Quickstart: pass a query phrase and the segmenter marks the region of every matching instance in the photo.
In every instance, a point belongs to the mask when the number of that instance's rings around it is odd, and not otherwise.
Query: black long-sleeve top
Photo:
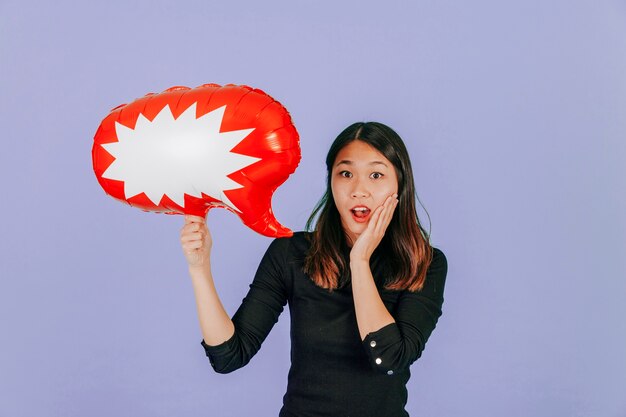
[[[447,272],[447,262],[443,253],[435,247],[423,290],[416,292],[387,290],[383,288],[387,270],[385,256],[377,250],[372,256],[370,266],[382,300],[396,321],[360,339],[350,282],[333,292],[319,287],[302,271],[305,255],[310,246],[305,232],[299,232],[288,238],[280,238],[273,241],[263,257],[249,291],[233,318],[235,333],[229,340],[215,347],[200,341],[216,373],[228,373],[246,365],[258,350],[288,302],[291,320],[291,365],[280,417],[384,417],[409,416],[404,409],[407,401],[406,384],[410,376],[409,366],[420,357],[425,345],[441,314],[444,285]]]

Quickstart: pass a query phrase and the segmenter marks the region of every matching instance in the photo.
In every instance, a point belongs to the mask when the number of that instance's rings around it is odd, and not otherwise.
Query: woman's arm
[[[396,322],[384,305],[375,284],[370,267],[370,257],[382,239],[386,229],[390,222],[398,202],[396,194],[387,198],[384,204],[374,211],[366,229],[357,239],[350,252],[350,264],[353,296],[358,327],[362,341],[370,333],[378,330],[387,325]]]
[[[368,261],[359,260],[350,262],[351,275],[353,296],[358,327],[361,340],[364,340],[367,335],[380,329],[387,325],[396,322],[388,311],[383,302],[376,287]]]
[[[231,320],[225,311],[214,286],[210,265],[211,237],[206,226],[204,219],[194,216],[186,216],[186,222],[181,233],[181,240],[188,263],[196,300],[201,330],[204,338],[201,343],[212,366],[216,372],[223,373],[231,372],[246,365],[256,353],[280,315],[287,301],[287,293],[285,288],[284,271],[289,243],[289,239],[277,239],[273,241],[262,259],[248,293]]]
[[[393,317],[384,305],[374,282],[369,263],[370,256],[381,240],[393,214],[397,200],[393,197],[389,197],[382,206],[376,209],[365,231],[357,238],[350,255],[353,295],[359,332],[372,367],[375,371],[392,375],[406,370],[421,354],[429,337],[441,315],[441,308],[443,301],[443,292],[447,270],[447,260],[440,250],[434,248],[433,259],[428,270],[424,287],[420,292],[401,291]]]
[[[197,216],[186,215],[185,224],[182,229],[180,238],[184,253],[187,260],[192,281],[200,326],[204,341],[209,345],[218,345],[230,339],[234,333],[234,325],[224,308],[216,290],[211,272],[210,255],[212,240],[204,218]]]
[[[442,313],[443,295],[447,272],[447,261],[445,255],[438,248],[433,248],[433,259],[428,269],[423,289],[415,292],[401,291],[394,309],[395,322],[368,334],[363,341],[363,345],[372,367],[375,371],[392,375],[404,371],[416,360],[421,356],[426,344]]]

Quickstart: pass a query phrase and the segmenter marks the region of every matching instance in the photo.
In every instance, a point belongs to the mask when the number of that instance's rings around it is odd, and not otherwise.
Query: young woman
[[[276,239],[271,243],[260,264],[247,296],[231,320],[225,311],[215,290],[210,265],[211,236],[202,217],[186,216],[181,235],[181,243],[189,265],[203,338],[201,343],[216,372],[227,373],[246,365],[259,348],[288,302],[291,319],[291,365],[280,417],[325,416],[392,417],[408,415],[404,408],[407,401],[406,384],[410,376],[409,366],[420,357],[426,342],[440,317],[447,266],[445,254],[429,245],[428,235],[419,222],[415,206],[416,195],[411,165],[405,145],[393,129],[378,122],[355,123],[345,129],[332,144],[326,159],[328,174],[326,191],[307,222],[307,231],[317,217],[313,231],[295,233],[292,237]]]

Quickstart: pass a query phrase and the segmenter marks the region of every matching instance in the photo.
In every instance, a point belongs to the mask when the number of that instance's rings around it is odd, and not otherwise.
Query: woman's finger
[[[185,224],[196,223],[204,223],[205,221],[206,220],[202,217],[193,215],[185,215]]]
[[[388,207],[388,211],[386,212],[386,216],[385,220],[387,225],[389,224],[392,218],[398,203],[398,201],[395,195],[393,196],[392,196]]]
[[[182,243],[194,241],[204,240],[204,234],[196,233],[192,233],[194,234],[186,234],[180,237],[182,238],[180,239]]]
[[[384,223],[386,210],[388,210],[388,205],[389,199],[388,197],[382,205],[376,208],[372,215],[368,224],[368,228],[376,235],[380,235],[381,231],[382,230],[384,233],[384,229],[381,229],[382,224]]]
[[[182,230],[187,232],[191,232],[205,230],[207,226],[203,223],[198,222],[194,222],[192,223],[187,223],[183,226]]]
[[[397,205],[397,199],[393,196],[388,197],[383,206],[384,207],[382,212],[378,223],[376,229],[377,234],[384,235],[385,232],[393,216],[393,214]]]
[[[185,228],[181,229],[180,235],[181,237],[194,234],[202,233],[202,231],[197,229],[188,227],[183,227]]]
[[[381,215],[384,210],[384,205],[376,208],[372,214],[372,215],[369,222],[368,221],[368,225],[367,229],[370,229],[374,234],[377,231],[379,222],[380,222]]]

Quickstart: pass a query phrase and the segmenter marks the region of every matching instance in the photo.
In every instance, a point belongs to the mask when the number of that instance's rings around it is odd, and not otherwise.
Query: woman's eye
[[[378,179],[382,177],[384,175],[378,172],[375,172],[370,175],[370,177],[373,179]]]
[[[338,174],[342,177],[346,178],[350,178],[352,177],[352,173],[351,173],[347,171],[342,171]]]

